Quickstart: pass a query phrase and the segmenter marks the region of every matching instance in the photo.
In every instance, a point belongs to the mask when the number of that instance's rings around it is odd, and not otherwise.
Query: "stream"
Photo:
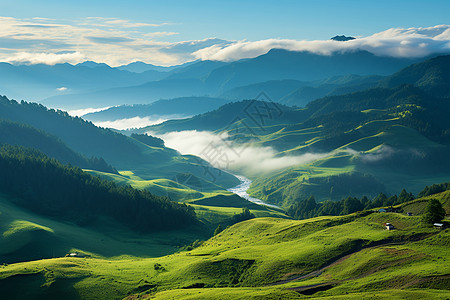
[[[252,182],[251,180],[243,176],[233,174],[235,177],[239,179],[240,183],[240,184],[232,188],[226,189],[229,191],[236,194],[241,197],[253,203],[279,209],[281,208],[275,205],[265,203],[263,200],[251,197],[247,192],[248,188],[249,189]]]

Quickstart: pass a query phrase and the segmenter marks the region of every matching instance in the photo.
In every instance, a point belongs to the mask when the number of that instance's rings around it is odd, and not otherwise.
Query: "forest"
[[[144,190],[137,190],[129,186],[119,186],[112,182],[88,174],[77,167],[63,164],[34,149],[4,145],[0,150],[0,191],[14,197],[16,204],[37,213],[61,220],[73,222],[82,226],[88,226],[98,221],[101,216],[112,218],[136,231],[143,232],[149,232],[179,228],[196,222],[194,209],[186,205],[173,202],[167,198],[154,195]]]

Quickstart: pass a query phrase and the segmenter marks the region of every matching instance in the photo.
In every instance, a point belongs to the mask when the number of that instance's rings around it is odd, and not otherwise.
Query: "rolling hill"
[[[173,131],[194,130],[204,130],[227,134],[229,141],[247,143],[254,147],[270,147],[277,152],[278,157],[299,157],[318,153],[320,159],[267,174],[251,173],[244,169],[239,171],[254,179],[250,192],[252,196],[285,206],[313,195],[320,201],[328,199],[337,200],[349,195],[361,197],[365,195],[373,197],[382,192],[397,193],[406,187],[414,193],[420,192],[424,185],[448,180],[450,163],[448,156],[450,142],[448,129],[450,125],[447,116],[450,110],[448,98],[442,86],[446,81],[448,72],[447,63],[449,56],[441,56],[413,66],[429,76],[433,75],[430,81],[421,80],[415,85],[408,85],[405,79],[396,81],[402,84],[392,88],[378,87],[342,95],[324,97],[310,103],[303,109],[297,109],[269,102],[247,101],[228,104],[215,111],[182,120],[174,120],[142,129],[160,134]],[[406,71],[393,74],[391,78],[401,78]],[[260,119],[254,117],[258,111]],[[390,76],[384,81],[389,82]]]
[[[48,156],[56,159],[64,164],[71,164],[83,168],[91,169],[114,173],[118,172],[114,168],[110,166],[101,158],[87,158],[71,149],[56,137],[48,134],[43,131],[21,123],[10,122],[10,121],[0,119],[0,145],[17,145],[36,149],[42,152]]]
[[[217,184],[226,188],[236,185],[238,181],[234,176],[220,172],[209,164],[199,158],[191,156],[183,156],[174,150],[163,147],[151,147],[137,140],[112,131],[107,129],[99,128],[88,122],[79,118],[70,117],[66,112],[50,110],[41,105],[31,103],[10,101],[4,96],[0,100],[0,118],[29,125],[46,132],[57,137],[69,147],[75,151],[88,157],[101,157],[117,169],[123,171],[131,171],[146,179],[173,178],[180,173],[189,173],[208,181],[213,181]],[[220,176],[212,175],[221,173]]]
[[[257,218],[235,224],[208,240],[188,250],[156,258],[147,258],[127,256],[111,258],[93,255],[89,257],[62,257],[0,266],[0,291],[9,297],[58,299],[94,297],[98,299],[149,297],[160,299],[234,299],[254,298],[311,299],[333,298],[340,299],[360,299],[364,297],[374,297],[378,299],[403,299],[407,297],[444,298],[449,296],[448,284],[449,278],[448,229],[438,230],[421,224],[420,215],[410,217],[400,213],[376,213],[368,211],[339,217],[322,217],[299,221],[270,218]],[[50,231],[50,226],[23,224],[12,224],[30,230]],[[387,221],[397,229],[388,231],[383,228]],[[17,286],[28,286],[26,292],[18,292]]]
[[[87,114],[83,116],[83,119],[94,122],[103,121],[111,121],[136,117],[141,117],[168,118],[172,116],[188,118],[188,117],[214,110],[228,102],[227,100],[219,98],[203,97],[183,97],[174,99],[160,100],[156,101],[150,104],[123,105],[107,109],[103,111]]]

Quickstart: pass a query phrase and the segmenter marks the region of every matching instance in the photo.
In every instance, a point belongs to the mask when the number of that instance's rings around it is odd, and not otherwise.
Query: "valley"
[[[422,299],[446,299],[450,297],[450,71],[448,44],[450,25],[426,28],[392,29],[367,37],[336,36],[330,40],[296,41],[284,39],[255,42],[209,38],[204,40],[167,42],[170,36],[183,33],[162,31],[139,34],[140,30],[178,25],[169,22],[154,24],[107,18],[88,18],[78,27],[65,24],[66,31],[98,28],[79,39],[99,44],[105,61],[82,58],[75,52],[59,52],[52,57],[78,57],[76,61],[47,63],[0,60],[0,299]],[[55,32],[59,27],[44,20],[10,26]],[[140,48],[166,63],[159,65],[150,60],[126,59]],[[95,36],[101,32],[118,35],[107,38]],[[150,43],[163,36],[165,42]],[[116,56],[125,44],[128,50]],[[428,51],[430,45],[441,45]]]

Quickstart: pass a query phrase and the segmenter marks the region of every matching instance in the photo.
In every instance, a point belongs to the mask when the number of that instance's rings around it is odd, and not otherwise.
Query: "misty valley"
[[[449,299],[450,293],[450,24],[431,27],[392,28],[372,35],[338,36],[323,40],[268,39],[259,41],[210,38],[192,41],[171,41],[178,33],[165,30],[176,22],[151,23],[102,17],[73,18],[69,23],[57,19],[0,17],[0,35],[0,58],[0,299],[431,299]],[[11,41],[25,48],[8,55]]]

